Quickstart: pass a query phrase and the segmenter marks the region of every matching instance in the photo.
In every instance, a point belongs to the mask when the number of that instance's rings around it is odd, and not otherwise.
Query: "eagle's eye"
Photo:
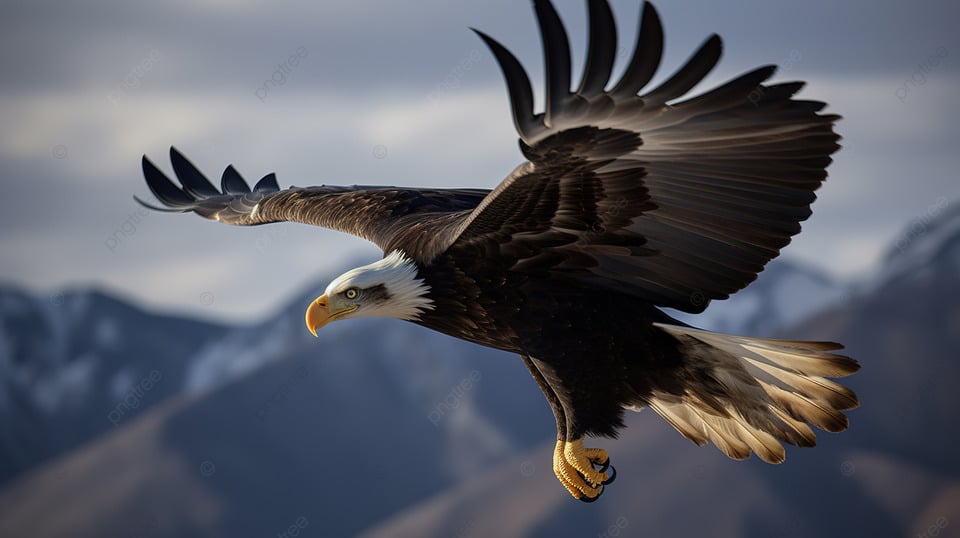
[[[344,294],[346,298],[351,300],[356,298],[359,294],[358,290],[355,288],[348,288],[344,293]]]

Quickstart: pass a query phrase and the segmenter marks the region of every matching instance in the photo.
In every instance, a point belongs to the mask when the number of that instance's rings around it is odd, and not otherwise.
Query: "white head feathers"
[[[330,298],[351,288],[361,290],[375,290],[376,297],[371,297],[354,313],[344,318],[369,317],[383,317],[407,320],[416,320],[424,310],[434,309],[433,301],[426,296],[430,288],[417,276],[418,270],[416,264],[401,251],[394,250],[382,259],[371,264],[350,270],[333,280],[326,289],[325,294]]]

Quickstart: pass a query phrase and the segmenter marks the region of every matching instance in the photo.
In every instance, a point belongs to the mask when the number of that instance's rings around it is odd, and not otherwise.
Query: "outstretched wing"
[[[534,114],[531,84],[520,62],[498,42],[478,32],[498,60],[506,80],[523,153],[529,160],[501,183],[449,237],[450,249],[484,247],[485,251],[502,256],[501,263],[516,270],[561,272],[683,311],[700,313],[712,299],[722,299],[749,284],[799,229],[824,178],[839,137],[832,128],[839,116],[818,114],[825,103],[792,99],[803,83],[763,84],[776,71],[774,66],[760,67],[695,98],[683,96],[707,75],[722,55],[720,38],[710,37],[681,69],[657,87],[640,93],[652,78],[661,59],[663,33],[657,12],[645,3],[635,50],[622,78],[608,89],[616,50],[615,22],[606,0],[589,0],[590,33],[588,54],[581,84],[571,92],[571,61],[567,35],[550,1],[536,0],[535,8],[541,29],[545,60],[546,89],[545,112]]]
[[[176,212],[193,212],[210,219],[234,225],[256,225],[282,221],[290,221],[320,226],[359,236],[375,243],[387,252],[399,247],[415,233],[423,233],[423,227],[441,226],[448,219],[459,219],[475,207],[490,191],[481,189],[408,189],[393,187],[317,187],[280,189],[273,173],[265,176],[252,189],[231,164],[224,170],[219,190],[175,148],[171,148],[170,155],[175,173],[182,186],[177,186],[145,156],[141,162],[148,187],[165,208],[153,206],[135,197],[139,203],[153,210]]]

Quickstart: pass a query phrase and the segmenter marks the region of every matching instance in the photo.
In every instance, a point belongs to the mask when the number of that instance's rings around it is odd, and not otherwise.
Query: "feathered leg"
[[[611,467],[608,475],[609,457],[605,450],[597,448],[584,448],[583,443],[583,435],[576,432],[575,425],[568,423],[568,415],[565,411],[562,401],[545,377],[536,359],[523,355],[523,361],[546,397],[554,413],[557,425],[557,441],[553,457],[553,468],[557,478],[573,497],[584,502],[593,502],[602,494],[604,485],[611,483],[615,477],[615,471]]]

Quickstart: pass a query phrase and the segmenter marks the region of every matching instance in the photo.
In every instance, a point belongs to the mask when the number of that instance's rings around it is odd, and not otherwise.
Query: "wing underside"
[[[581,82],[572,91],[570,50],[565,30],[549,1],[534,2],[543,40],[545,63],[545,111],[535,114],[530,82],[520,62],[500,43],[481,33],[503,70],[524,155],[529,159],[483,200],[450,241],[450,249],[485,242],[498,245],[487,249],[509,258],[517,270],[564,272],[592,283],[635,295],[659,305],[691,312],[701,312],[712,299],[723,299],[747,285],[800,229],[839,143],[832,126],[839,116],[819,113],[825,103],[794,99],[803,83],[766,84],[776,67],[760,67],[697,96],[686,96],[718,63],[722,47],[719,37],[711,36],[678,71],[654,88],[646,88],[661,60],[663,33],[658,15],[650,4],[645,4],[635,49],[621,78],[611,83],[617,32],[606,0],[588,1],[590,20],[588,55]]]

